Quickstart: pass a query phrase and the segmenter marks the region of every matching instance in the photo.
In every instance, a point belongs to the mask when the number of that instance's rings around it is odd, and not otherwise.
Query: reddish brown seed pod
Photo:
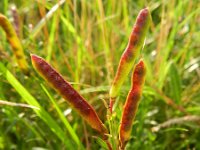
[[[63,78],[55,69],[42,58],[36,55],[33,54],[31,55],[32,63],[35,69],[51,86],[68,102],[78,113],[90,126],[99,132],[105,135],[106,134],[108,133],[106,128],[91,105]]]
[[[136,66],[133,73],[132,78],[132,85],[131,90],[130,90],[126,99],[122,116],[121,121],[119,133],[120,148],[123,149],[124,149],[126,144],[130,137],[133,121],[135,117],[140,99],[141,99],[143,85],[144,85],[146,70],[143,60],[140,60],[138,64]]]
[[[121,86],[132,68],[135,62],[135,60],[142,47],[144,43],[145,37],[149,27],[150,21],[150,13],[148,8],[145,8],[141,10],[137,17],[136,22],[134,26],[131,34],[129,40],[129,42],[124,52],[121,57],[116,74],[110,90],[110,99],[111,109],[112,111],[112,106],[116,97],[118,94]]]

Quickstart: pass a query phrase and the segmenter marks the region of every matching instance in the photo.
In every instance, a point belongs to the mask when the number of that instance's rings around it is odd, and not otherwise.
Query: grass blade
[[[39,110],[37,109],[33,109],[38,116],[45,122],[58,138],[65,144],[66,148],[71,148],[71,144],[72,146],[73,144],[69,139],[64,133],[62,129],[60,127],[49,114],[49,113],[44,110],[33,96],[24,88],[21,84],[12,74],[0,61],[0,70],[3,74],[3,75],[6,79],[20,95],[29,105],[32,105],[39,108]]]
[[[70,124],[67,120],[63,113],[62,112],[54,99],[45,87],[45,86],[41,84],[41,86],[44,91],[49,98],[55,108],[58,113],[60,118],[63,122],[65,125],[65,126],[67,129],[72,138],[76,143],[77,145],[83,149],[83,146],[77,135],[74,131]]]

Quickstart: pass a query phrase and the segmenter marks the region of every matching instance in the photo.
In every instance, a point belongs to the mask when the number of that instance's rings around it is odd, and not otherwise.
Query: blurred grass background
[[[17,149],[21,150],[28,149],[36,150],[51,149],[104,149],[104,143],[98,138],[96,133],[69,107],[65,101],[40,78],[33,70],[30,59],[30,53],[34,53],[45,58],[49,62],[85,97],[98,113],[101,119],[107,124],[106,117],[106,107],[104,101],[108,102],[109,97],[108,92],[111,84],[121,55],[127,45],[129,36],[138,13],[143,7],[149,6],[152,16],[152,23],[146,39],[146,44],[140,55],[146,62],[148,71],[143,95],[132,131],[132,136],[126,150],[139,149],[165,149],[169,150],[174,149],[179,150],[183,149],[192,150],[200,149],[200,81],[200,13],[200,3],[196,0],[134,0],[106,0],[61,0],[58,6],[59,0],[31,0],[27,1],[19,0],[0,0],[0,12],[9,18],[15,27],[24,49],[29,65],[31,73],[29,77],[23,75],[17,66],[10,46],[6,39],[4,31],[0,28],[0,100],[17,103],[25,103],[38,107],[32,109],[25,107],[17,107],[0,104],[0,149]],[[114,111],[114,122],[113,127],[117,133],[124,102],[130,86],[130,75],[123,86]]]

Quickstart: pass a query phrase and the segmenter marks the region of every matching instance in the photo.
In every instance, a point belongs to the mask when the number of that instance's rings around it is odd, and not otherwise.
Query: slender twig
[[[156,126],[152,127],[152,129],[150,129],[154,132],[158,132],[161,128],[166,128],[176,124],[184,124],[186,122],[197,122],[197,124],[200,120],[200,116],[192,115],[188,115],[183,117],[178,118],[174,118],[160,124]]]
[[[107,140],[105,141],[107,145],[109,150],[113,150],[111,145],[109,141]]]
[[[7,105],[11,106],[24,107],[28,108],[37,109],[39,110],[39,108],[35,106],[25,104],[21,103],[16,103],[3,100],[0,100],[0,105]]]
[[[83,122],[83,127],[84,133],[86,144],[86,149],[88,150],[90,147],[88,137],[88,133],[86,127],[85,121],[81,121]]]

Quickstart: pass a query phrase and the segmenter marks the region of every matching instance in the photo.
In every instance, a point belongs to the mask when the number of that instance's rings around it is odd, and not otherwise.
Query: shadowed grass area
[[[109,0],[105,1],[99,0],[91,1],[67,0],[55,1],[33,0],[26,1],[18,0],[0,0],[0,12],[8,18],[20,34],[19,38],[22,44],[30,70],[30,76],[25,76],[18,67],[10,45],[2,28],[0,28],[0,100],[26,104],[40,109],[34,109],[21,106],[16,107],[0,104],[0,149],[70,149],[107,149],[106,144],[99,138],[97,133],[88,126],[77,113],[72,110],[58,94],[49,87],[34,71],[31,64],[30,52],[43,57],[63,75],[72,85],[94,108],[107,127],[112,126],[110,138],[113,147],[117,147],[118,131],[122,110],[126,97],[131,86],[131,74],[127,77],[114,106],[112,120],[108,121],[106,117],[106,113],[109,100],[109,90],[115,74],[119,60],[125,48],[138,12],[144,7],[148,7],[151,12],[152,20],[145,44],[140,55],[147,66],[147,74],[142,97],[131,133],[131,138],[127,145],[126,150],[138,149],[151,150],[158,149],[200,149],[199,141],[200,137],[199,119],[200,111],[200,48],[199,44],[200,38],[200,5],[197,0],[175,0],[165,1],[157,0],[123,1]],[[13,15],[12,5],[16,5],[16,10]],[[21,22],[16,26],[15,21]]]

